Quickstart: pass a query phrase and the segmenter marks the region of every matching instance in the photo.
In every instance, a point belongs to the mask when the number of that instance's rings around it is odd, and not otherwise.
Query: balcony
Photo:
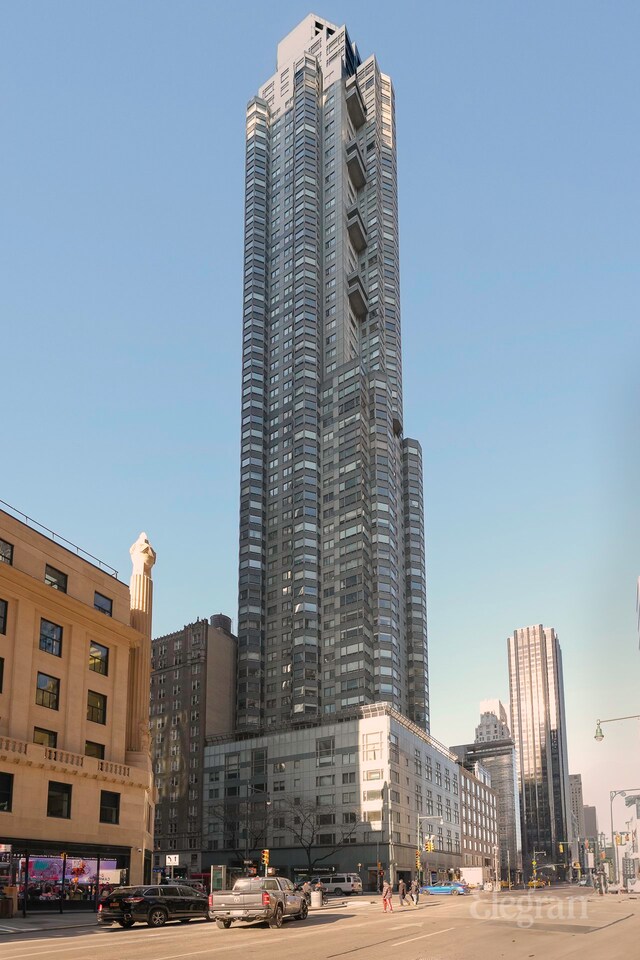
[[[359,210],[355,205],[347,211],[347,228],[351,242],[355,250],[359,253],[363,251],[367,245],[367,233],[365,225]]]
[[[359,189],[365,185],[366,181],[366,167],[360,150],[356,141],[352,140],[347,144],[346,151],[346,159],[349,176],[355,188]]]
[[[347,278],[348,288],[348,296],[351,307],[358,318],[365,318],[368,308],[368,298],[361,278],[358,272],[354,272]]]
[[[346,87],[346,102],[349,115],[352,122],[356,130],[362,126],[366,119],[366,107],[358,84],[355,75],[347,80]]]

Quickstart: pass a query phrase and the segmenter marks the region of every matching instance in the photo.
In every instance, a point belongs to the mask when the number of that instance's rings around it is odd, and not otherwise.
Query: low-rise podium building
[[[0,511],[0,842],[11,847],[14,875],[34,877],[35,859],[47,863],[50,885],[57,886],[61,869],[68,881],[95,887],[95,875],[136,883],[151,879],[154,791],[149,752],[148,713],[152,587],[150,572],[156,556],[143,533],[131,549],[134,570],[130,587],[118,579],[117,572],[68,542],[5,511]]]

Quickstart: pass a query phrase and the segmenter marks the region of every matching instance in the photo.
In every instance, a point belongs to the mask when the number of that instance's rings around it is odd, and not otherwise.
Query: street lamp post
[[[622,721],[630,719],[640,719],[640,715],[632,715],[623,717],[606,719],[602,720],[598,719],[594,738],[597,742],[601,742],[604,738],[604,733],[602,732],[601,725],[605,723]]]
[[[612,855],[614,874],[614,882],[618,883],[618,873],[617,852],[615,848],[615,839],[613,823],[613,802],[617,796],[626,796],[627,793],[634,792],[640,792],[640,788],[627,788],[623,790],[614,790],[610,791],[610,811],[611,833]]]

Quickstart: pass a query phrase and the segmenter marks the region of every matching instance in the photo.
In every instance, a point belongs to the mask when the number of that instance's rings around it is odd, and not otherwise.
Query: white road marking
[[[420,939],[431,937],[445,933],[455,929],[456,928],[446,928],[446,929],[425,934],[414,937],[401,941],[392,944],[393,947],[397,946]]]

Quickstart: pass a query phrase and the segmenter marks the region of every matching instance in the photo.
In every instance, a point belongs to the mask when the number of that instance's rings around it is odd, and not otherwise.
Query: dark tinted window
[[[115,824],[119,823],[120,794],[116,792],[106,791],[101,791],[100,806],[100,822]]]
[[[9,773],[0,773],[0,812],[11,812],[12,808],[12,796],[14,775]]]
[[[52,587],[65,593],[67,592],[67,574],[47,564],[45,567],[45,583]]]
[[[179,896],[179,892],[177,886],[164,885],[160,888],[161,890],[162,896],[169,897],[175,897]]]
[[[155,897],[159,896],[159,891],[158,887],[148,887],[150,888],[145,888],[142,892],[144,896],[151,897]]]
[[[0,562],[4,562],[12,566],[13,560],[13,545],[10,543],[0,538]]]
[[[69,819],[71,816],[71,799],[72,789],[71,785],[59,782],[50,781],[48,792],[47,816]]]
[[[94,608],[108,616],[112,616],[112,600],[97,592],[94,592]]]

